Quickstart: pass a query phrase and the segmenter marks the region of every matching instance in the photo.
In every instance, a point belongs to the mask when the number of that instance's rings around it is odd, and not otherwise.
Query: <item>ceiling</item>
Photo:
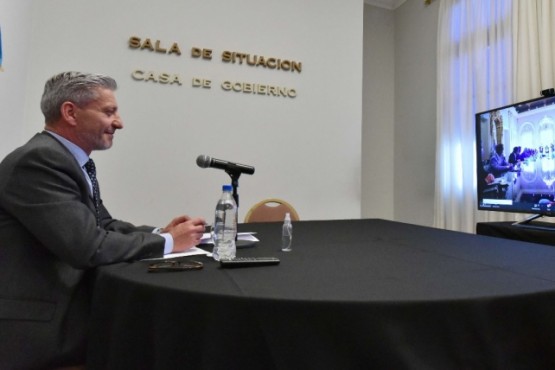
[[[407,0],[364,0],[364,3],[367,4],[376,6],[384,8],[391,10],[395,9],[405,2]]]

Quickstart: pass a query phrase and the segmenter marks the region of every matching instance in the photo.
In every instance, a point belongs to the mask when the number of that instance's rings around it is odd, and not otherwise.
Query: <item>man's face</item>
[[[82,148],[89,154],[94,150],[102,150],[110,148],[113,142],[113,137],[116,130],[123,128],[123,123],[118,113],[118,108],[115,96],[112,90],[106,89],[97,89],[98,99],[82,107],[76,107],[76,115],[77,127],[76,134],[80,143]]]

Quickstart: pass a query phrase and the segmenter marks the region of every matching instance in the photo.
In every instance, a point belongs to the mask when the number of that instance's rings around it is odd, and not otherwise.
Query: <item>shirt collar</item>
[[[86,164],[90,157],[77,145],[56,133],[49,130],[44,130],[55,138],[67,148],[71,153],[77,161],[80,167],[82,167]]]

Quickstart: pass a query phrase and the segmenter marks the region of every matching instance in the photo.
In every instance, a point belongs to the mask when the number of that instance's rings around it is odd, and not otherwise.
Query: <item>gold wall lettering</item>
[[[238,52],[224,51],[222,54],[222,61],[227,63],[236,64],[243,64],[256,67],[260,66],[266,68],[301,73],[302,69],[302,63],[296,61],[271,57],[266,57],[257,55],[253,55],[246,53]]]
[[[242,82],[237,82],[225,81],[221,84],[222,90],[227,91],[242,92],[248,94],[255,94],[271,96],[276,97],[282,97],[295,98],[297,94],[296,90],[291,88],[275,86],[271,85]]]
[[[195,87],[201,87],[210,89],[212,81],[208,79],[197,78],[193,78],[192,81],[192,86]]]
[[[133,36],[129,38],[129,48],[142,50],[146,49],[150,51],[153,51],[165,54],[175,54],[179,56],[181,55],[181,51],[177,43],[175,41],[169,48],[165,48],[160,40],[155,40],[153,44],[150,38],[146,38],[143,40],[139,37]]]
[[[132,72],[132,77],[134,80],[141,81],[158,83],[171,85],[175,83],[179,85],[182,85],[181,77],[177,74],[173,74],[162,72],[160,73],[151,71],[136,70]]]
[[[212,58],[212,50],[210,49],[203,49],[195,47],[194,46],[191,50],[191,56],[195,58],[199,58],[202,57],[202,59],[211,60]]]
[[[226,50],[221,53],[221,62],[228,64],[233,64],[264,68],[270,70],[276,70],[301,74],[302,70],[302,62],[286,59]],[[293,88],[259,83],[224,80],[220,85],[223,91],[266,96],[288,98],[297,98],[297,90]],[[160,54],[181,56],[181,50],[177,42],[165,43],[160,40],[135,36],[131,36],[128,40],[128,47],[135,50],[146,50]],[[135,81],[156,83],[166,85],[183,85],[181,76],[175,73],[161,72],[149,70],[137,69],[130,74]],[[211,48],[192,47],[190,57],[211,62],[214,54]],[[191,83],[192,88],[212,89],[212,79],[193,77]]]

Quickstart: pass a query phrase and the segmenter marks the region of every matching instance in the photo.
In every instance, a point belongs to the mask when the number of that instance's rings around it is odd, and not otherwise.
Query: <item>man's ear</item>
[[[76,126],[77,124],[77,107],[74,103],[67,101],[63,103],[62,104],[60,110],[61,111],[61,115],[64,121],[68,122],[71,126]]]

